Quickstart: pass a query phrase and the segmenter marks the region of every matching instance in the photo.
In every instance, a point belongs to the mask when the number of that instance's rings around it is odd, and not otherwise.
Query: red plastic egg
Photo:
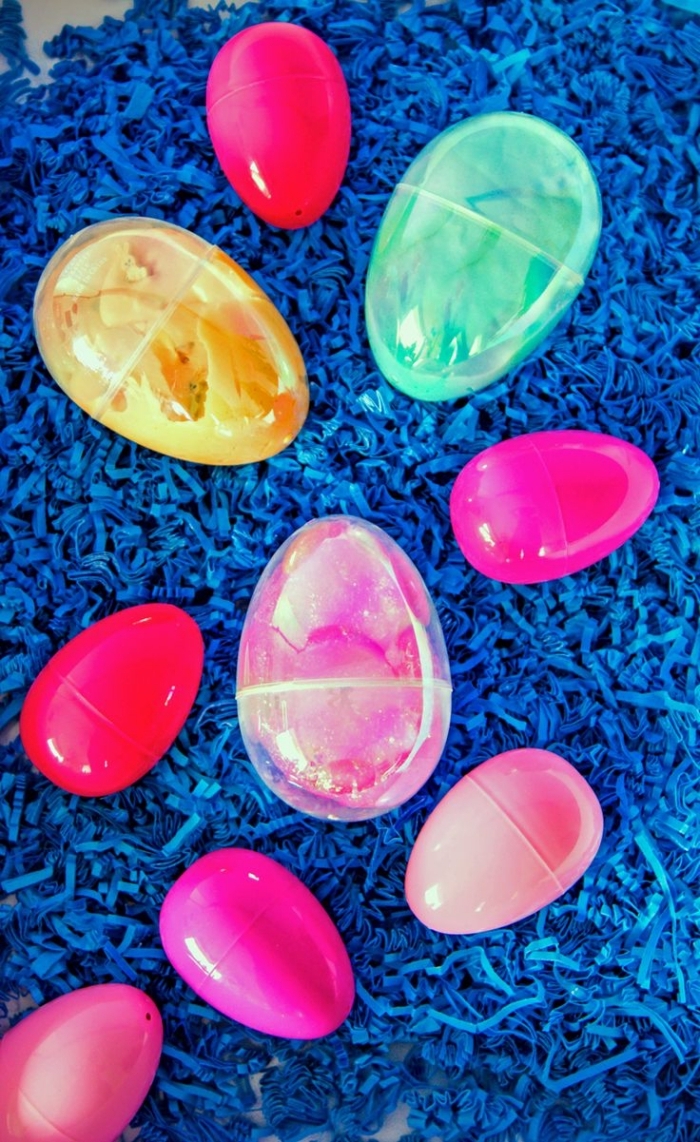
[[[208,127],[214,149],[228,180],[249,208],[270,225],[295,230],[313,223],[326,211],[336,194],[344,176],[349,153],[351,114],[347,86],[337,58],[323,40],[303,27],[284,23],[263,23],[236,34],[218,53],[209,72],[206,97]]]
[[[38,675],[27,695],[20,717],[20,735],[29,758],[46,777],[67,791],[86,796],[102,796],[122,790],[149,771],[173,743],[188,716],[197,693],[203,666],[203,641],[197,624],[181,608],[168,604],[154,603],[127,608],[92,625],[59,650]]]

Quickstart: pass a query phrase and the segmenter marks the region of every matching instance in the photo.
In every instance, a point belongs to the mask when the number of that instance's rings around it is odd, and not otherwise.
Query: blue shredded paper
[[[284,1142],[432,1142],[696,1142],[700,1135],[700,801],[699,341],[700,22],[692,0],[511,0],[410,6],[386,0],[264,0],[260,5],[188,7],[186,0],[138,0],[122,21],[107,17],[99,29],[66,27],[50,44],[52,81],[33,85],[18,0],[0,0],[0,46],[9,67],[0,77],[0,560],[0,736],[0,1032],[34,1006],[85,984],[119,981],[142,986],[162,1010],[167,1042],[155,1085],[135,1121],[139,1142],[256,1142],[274,1132]],[[333,825],[297,814],[261,788],[243,751],[233,694],[238,638],[254,584],[279,543],[310,517],[335,512],[358,514],[385,528],[416,562],[434,598],[445,632],[455,686],[453,728],[432,781],[404,807],[367,824]],[[569,132],[589,157],[600,183],[605,221],[599,251],[581,296],[544,345],[505,379],[471,400],[427,406],[396,393],[379,376],[368,348],[361,301],[371,245],[391,190],[419,149],[447,126],[475,113],[505,109],[535,113]],[[226,470],[184,464],[134,446],[89,420],[52,382],[38,356],[31,326],[32,293],[56,245],[86,224],[125,213],[169,219],[216,243],[253,274],[288,320],[309,368],[312,403],[308,422],[291,448],[265,463]],[[359,994],[347,1023],[325,1041],[293,1044],[250,1032],[199,1002],[166,961],[158,936],[158,910],[171,883],[199,854],[231,843],[256,847],[298,874],[329,910],[347,943]],[[403,878],[409,849],[433,804],[473,765],[503,750],[527,745],[552,749],[569,759],[590,782],[604,806],[605,832],[600,853],[583,879],[554,904],[511,928],[475,937],[446,937],[422,928],[404,903]],[[177,602],[198,620],[206,642],[205,675],[195,708],[171,752],[138,785],[104,800],[81,800],[53,787],[30,766],[13,731],[27,687],[52,654],[81,629],[117,609],[149,600]],[[588,571],[537,587],[506,587],[483,578],[465,564],[449,528],[448,501],[453,478],[475,453],[512,434],[568,426],[612,433],[641,446],[659,467],[662,496],[635,539]],[[214,54],[235,31],[263,19],[296,21],[325,37],[343,65],[353,106],[353,144],[344,185],[325,217],[304,232],[272,231],[241,205],[215,160],[204,121],[205,83]]]

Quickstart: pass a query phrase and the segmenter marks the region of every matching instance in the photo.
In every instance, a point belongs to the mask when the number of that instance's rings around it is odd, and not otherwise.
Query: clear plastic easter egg
[[[299,433],[308,411],[308,387],[301,353],[284,319],[258,285],[227,255],[188,230],[158,220],[135,217],[99,223],[81,230],[57,250],[44,270],[35,295],[34,324],[39,350],[49,372],[73,401],[103,425],[145,447],[180,459],[216,465],[234,465],[262,460],[283,450]]]
[[[320,818],[355,820],[371,818],[402,804],[425,783],[440,759],[450,723],[451,687],[448,659],[438,616],[418,570],[393,539],[374,525],[350,516],[332,516],[308,523],[289,538],[272,558],[256,587],[244,625],[238,658],[237,697],[240,727],[246,749],[262,780],[287,803]]]
[[[377,234],[367,277],[366,316],[370,345],[379,368],[390,383],[412,397],[427,400],[453,399],[478,390],[503,376],[535,348],[562,317],[581,290],[596,251],[601,228],[601,201],[595,176],[586,157],[566,133],[536,116],[509,111],[476,116],[454,125],[431,141],[419,154],[393,192]]]

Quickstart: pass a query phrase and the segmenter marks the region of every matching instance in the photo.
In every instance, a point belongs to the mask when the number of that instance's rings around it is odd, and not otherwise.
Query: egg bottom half
[[[366,317],[370,344],[380,370],[393,385],[410,396],[428,400],[452,399],[482,389],[514,367],[546,336],[582,289],[583,277],[518,235],[462,205],[404,184],[398,186],[386,217],[387,232],[372,261],[368,277]]]
[[[443,680],[349,678],[287,682],[247,688],[238,692],[240,725],[247,751],[262,780],[285,802],[307,813],[329,819],[362,820],[377,816],[403,803],[426,782],[440,759],[449,728],[451,708],[451,684]]]

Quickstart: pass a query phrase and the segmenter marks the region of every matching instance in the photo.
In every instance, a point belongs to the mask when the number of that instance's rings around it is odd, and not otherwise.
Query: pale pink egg
[[[452,788],[431,813],[418,836],[408,862],[405,887],[408,906],[427,927],[444,933],[475,933],[504,927],[532,914],[561,896],[581,877],[594,858],[601,842],[603,823],[601,807],[590,785],[566,760],[551,752],[539,749],[518,749],[501,754],[475,767]]]

